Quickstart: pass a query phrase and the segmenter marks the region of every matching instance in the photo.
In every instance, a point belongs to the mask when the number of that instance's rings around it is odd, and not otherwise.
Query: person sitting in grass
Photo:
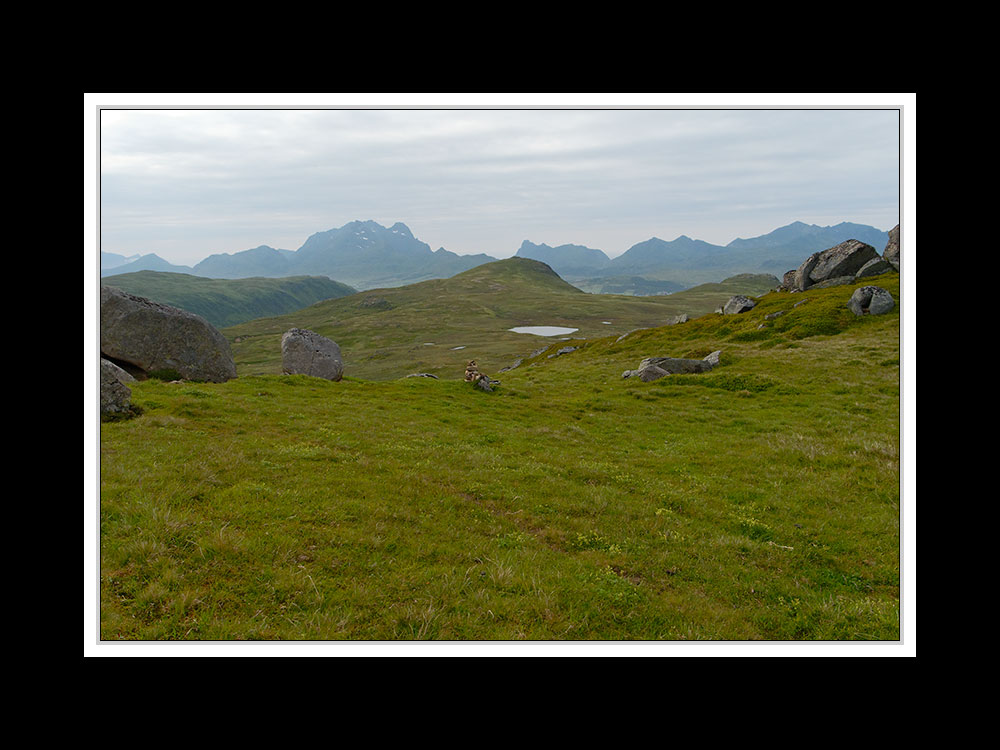
[[[483,376],[478,370],[478,366],[475,360],[470,360],[466,367],[464,381],[475,384]]]
[[[478,366],[475,360],[470,360],[466,367],[464,380],[485,391],[491,392],[494,386],[500,385],[500,381],[494,380],[478,370]]]

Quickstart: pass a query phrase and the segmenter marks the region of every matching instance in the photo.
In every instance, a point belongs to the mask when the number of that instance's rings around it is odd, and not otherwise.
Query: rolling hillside
[[[183,274],[147,270],[108,276],[102,279],[102,285],[117,287],[127,292],[183,309],[201,316],[218,328],[236,325],[257,318],[269,317],[295,311],[320,301],[353,294],[356,290],[344,284],[322,277],[251,278],[241,279],[212,279]]]
[[[131,384],[138,417],[100,426],[100,635],[103,640],[252,641],[580,641],[899,642],[901,634],[900,341],[901,299],[898,273],[864,280],[890,290],[897,304],[885,315],[855,317],[845,306],[856,285],[767,294],[751,312],[733,316],[707,314],[690,322],[629,333],[598,336],[607,317],[594,296],[575,291],[538,264],[523,262],[481,268],[453,279],[319,303],[300,315],[238,327],[250,341],[234,347],[242,375],[226,383],[173,383],[153,379]],[[578,324],[590,336],[573,352],[550,358],[562,341],[482,338],[483,347],[548,348],[507,373],[496,393],[482,393],[457,379],[373,380],[349,377],[337,383],[304,376],[248,375],[285,325],[295,322],[348,338],[347,357],[356,361],[374,334],[384,335],[383,376],[411,341],[447,347],[491,322]],[[720,365],[707,374],[669,376],[648,384],[621,374],[647,356],[700,357],[721,350]],[[610,300],[618,316],[655,320],[679,294],[667,298]],[[515,298],[527,289],[536,295],[533,307]]]
[[[406,286],[372,290],[318,304],[297,312],[226,328],[224,332],[231,342],[240,375],[281,373],[280,336],[292,327],[308,328],[337,342],[345,358],[345,376],[376,380],[394,379],[412,373],[427,372],[443,378],[461,378],[468,359],[475,359],[489,375],[551,342],[548,338],[508,331],[512,327],[544,325],[577,328],[574,340],[619,335],[635,329],[658,326],[681,312],[694,316],[714,311],[734,294],[761,294],[779,284],[775,277],[748,276],[660,297],[587,294],[564,281],[544,263],[517,257],[478,266],[447,279],[431,280]]]

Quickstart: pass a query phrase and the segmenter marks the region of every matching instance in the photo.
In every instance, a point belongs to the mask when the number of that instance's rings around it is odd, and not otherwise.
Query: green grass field
[[[765,295],[753,311],[737,316],[709,314],[680,325],[625,333],[596,310],[584,326],[584,307],[522,324],[575,324],[586,337],[569,342],[535,341],[528,348],[552,345],[514,370],[496,375],[526,345],[518,338],[480,339],[467,350],[451,351],[475,333],[459,328],[473,296],[464,297],[452,321],[437,319],[412,334],[450,353],[436,360],[406,355],[416,301],[379,293],[367,316],[407,313],[383,328],[392,368],[359,358],[341,383],[277,374],[271,341],[289,320],[225,332],[234,343],[240,377],[224,384],[145,382],[132,384],[139,417],[100,426],[100,638],[104,640],[317,641],[899,641],[900,631],[900,294],[898,274],[866,280],[891,290],[898,307],[884,316],[856,318],[844,306],[854,286]],[[721,365],[711,372],[644,383],[620,377],[646,356],[699,357],[721,349]],[[343,321],[342,350],[376,352],[378,342],[359,343],[366,329],[337,300],[317,306],[316,329]],[[465,359],[478,355],[503,385],[490,395],[461,382]],[[404,373],[435,370],[442,379],[400,378]],[[568,344],[579,349],[551,359],[548,355]],[[502,292],[486,307],[497,312]]]

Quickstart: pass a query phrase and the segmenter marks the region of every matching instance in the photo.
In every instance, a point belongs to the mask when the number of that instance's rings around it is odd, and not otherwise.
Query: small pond
[[[521,326],[508,329],[513,332],[532,334],[542,336],[547,336],[566,335],[578,331],[578,328],[573,328],[550,326]]]

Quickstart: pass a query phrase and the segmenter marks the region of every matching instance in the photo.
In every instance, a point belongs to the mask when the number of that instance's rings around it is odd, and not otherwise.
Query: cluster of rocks
[[[100,329],[100,410],[102,418],[114,418],[132,413],[130,382],[153,375],[193,381],[223,382],[236,377],[236,368],[230,345],[223,334],[199,315],[106,286],[101,288]],[[338,381],[343,377],[344,365],[339,347],[335,342],[307,329],[293,328],[283,335],[281,341],[282,367],[285,374],[302,374]]]
[[[197,381],[222,382],[236,377],[236,368],[229,342],[217,329],[199,315],[128,293],[113,287],[103,286],[100,298],[100,406],[102,418],[126,414],[131,410],[131,390],[127,383],[155,374]]]
[[[888,242],[881,255],[872,246],[855,239],[850,239],[835,246],[812,254],[797,268],[785,273],[779,291],[799,292],[814,288],[822,288],[855,283],[865,278],[899,270],[901,266],[899,236],[900,228],[897,224],[888,234]],[[872,285],[856,289],[847,307],[857,315],[881,314],[890,311],[895,304],[891,294],[887,290]],[[747,312],[755,307],[756,301],[742,295],[735,295],[722,307],[715,311],[720,314],[734,315]]]
[[[855,239],[850,239],[833,247],[810,255],[798,268],[785,273],[782,282],[782,289],[795,292],[817,287],[826,287],[854,283],[860,279],[900,270],[901,263],[898,224],[889,233],[888,242],[881,255],[872,246]]]
[[[664,357],[648,357],[643,359],[636,370],[626,370],[622,375],[623,379],[635,377],[645,382],[650,382],[672,374],[687,374],[708,372],[719,364],[721,351],[713,352],[702,359],[695,359]]]
[[[889,312],[895,305],[892,295],[885,289],[875,286],[866,286],[856,289],[847,303],[847,307],[857,316],[883,314]]]

